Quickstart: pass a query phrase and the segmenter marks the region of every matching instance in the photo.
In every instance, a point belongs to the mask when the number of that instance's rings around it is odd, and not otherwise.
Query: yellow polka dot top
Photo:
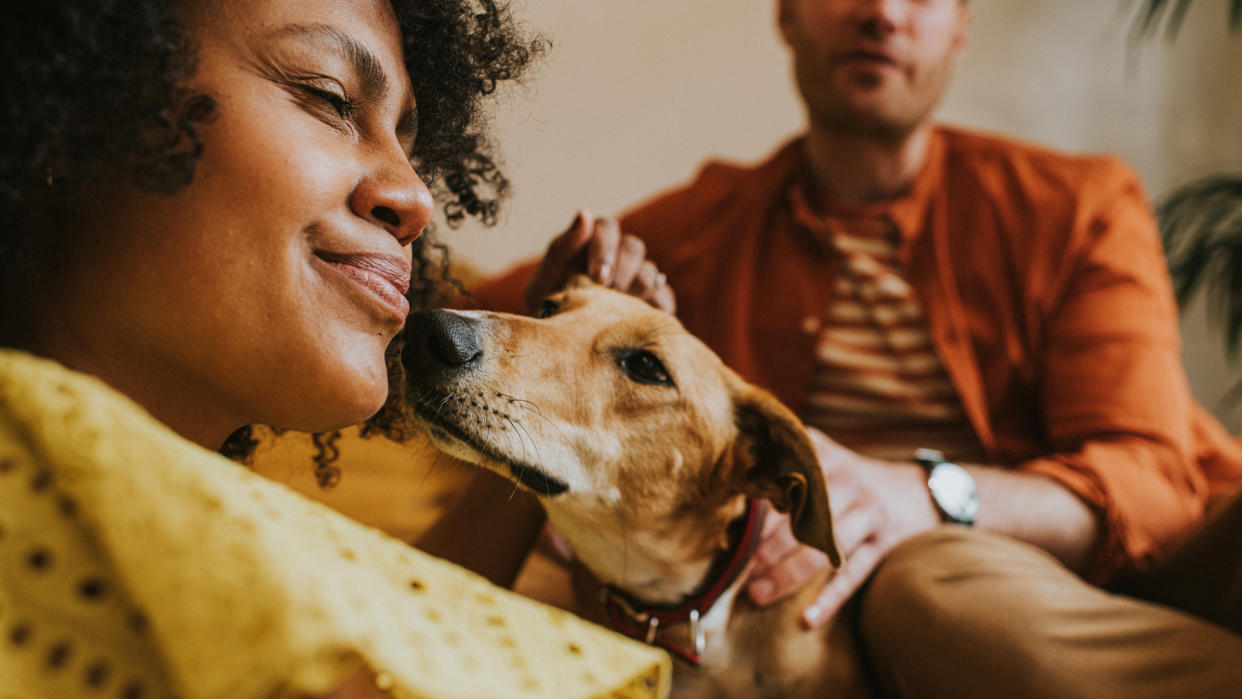
[[[103,697],[118,699],[235,699],[301,696],[328,691],[363,667],[373,672],[378,686],[394,697],[666,697],[672,668],[666,655],[560,611],[511,594],[462,569],[425,555],[182,439],[101,382],[19,352],[0,350],[0,699]]]

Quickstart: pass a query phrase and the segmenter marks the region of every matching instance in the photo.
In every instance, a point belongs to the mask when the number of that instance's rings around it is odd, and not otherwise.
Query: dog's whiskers
[[[557,422],[544,415],[537,404],[529,400],[516,397],[501,393],[497,393],[498,397],[505,398],[513,402],[521,403],[523,408],[531,411],[537,416],[547,422],[556,431],[563,442],[567,445],[571,444],[570,440],[564,433]]]
[[[517,439],[522,453],[522,461],[529,461],[526,451],[526,442],[518,425],[509,417],[505,414],[504,418],[513,429],[512,433],[513,437]],[[532,438],[527,431],[527,436],[533,441],[533,436]]]

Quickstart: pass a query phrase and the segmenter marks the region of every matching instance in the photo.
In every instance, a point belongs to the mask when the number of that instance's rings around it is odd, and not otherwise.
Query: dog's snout
[[[405,333],[407,367],[413,354],[423,361],[446,367],[461,367],[477,360],[483,353],[474,324],[470,319],[459,314],[438,309],[417,312],[407,319]]]

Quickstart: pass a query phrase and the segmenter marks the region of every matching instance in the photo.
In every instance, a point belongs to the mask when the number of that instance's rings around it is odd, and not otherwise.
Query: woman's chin
[[[382,360],[378,362],[364,362],[327,375],[321,374],[322,379],[316,382],[292,381],[287,384],[299,387],[296,395],[289,395],[283,402],[283,409],[265,423],[279,428],[307,432],[324,432],[337,430],[364,422],[382,408],[388,396],[388,381],[387,370]]]
[[[373,416],[382,408],[388,396],[388,380],[386,371],[381,371],[378,377],[370,377],[365,383],[361,381],[346,387],[351,390],[343,390],[335,404],[324,408],[325,417],[330,417],[325,421],[330,424],[323,429],[327,430],[338,429],[361,423]]]

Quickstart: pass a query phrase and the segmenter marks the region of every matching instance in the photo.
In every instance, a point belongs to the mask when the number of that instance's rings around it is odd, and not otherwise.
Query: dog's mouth
[[[563,494],[569,491],[569,485],[556,477],[548,474],[540,468],[514,459],[501,453],[477,437],[470,434],[458,425],[442,416],[428,414],[429,406],[415,406],[415,413],[426,425],[433,439],[455,442],[464,446],[490,461],[502,464],[507,468],[510,477],[518,484],[542,496],[554,496]]]

